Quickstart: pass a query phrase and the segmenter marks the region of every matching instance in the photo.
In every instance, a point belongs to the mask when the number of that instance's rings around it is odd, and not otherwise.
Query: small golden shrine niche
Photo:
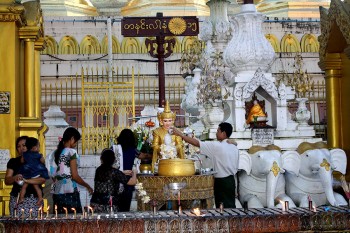
[[[252,100],[245,102],[245,110],[246,112],[245,117],[246,121],[246,125],[250,126],[250,128],[257,127],[264,127],[268,125],[266,125],[267,119],[267,114],[265,111],[265,100],[258,100],[254,92],[254,95],[252,96]]]

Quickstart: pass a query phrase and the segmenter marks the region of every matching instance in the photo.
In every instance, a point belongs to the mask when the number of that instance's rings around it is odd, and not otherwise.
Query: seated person
[[[266,115],[263,110],[259,103],[258,104],[258,100],[255,99],[253,102],[253,105],[250,110],[248,116],[246,120],[246,124],[248,125],[252,122],[254,122],[254,117],[266,117]]]
[[[161,157],[160,152],[161,145],[165,143],[165,136],[170,132],[168,132],[171,127],[173,127],[176,116],[176,114],[171,111],[169,106],[169,102],[167,100],[165,106],[163,113],[158,113],[157,117],[161,126],[161,127],[156,128],[153,132],[153,137],[152,146],[153,150],[152,165],[154,171],[154,165],[157,161]],[[177,157],[181,159],[184,159],[184,151],[182,139],[181,137],[173,135],[171,135],[172,142],[175,142],[175,144],[177,152]]]

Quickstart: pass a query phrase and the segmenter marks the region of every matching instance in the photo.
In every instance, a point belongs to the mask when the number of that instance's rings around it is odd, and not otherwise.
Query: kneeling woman
[[[94,182],[94,192],[91,199],[90,204],[95,212],[102,212],[106,213],[110,211],[111,204],[114,212],[118,212],[119,198],[118,198],[122,191],[119,184],[128,185],[134,185],[137,183],[136,172],[130,171],[132,170],[121,171],[113,167],[112,167],[115,160],[116,159],[113,150],[109,149],[102,150],[101,159],[101,164],[96,170]]]

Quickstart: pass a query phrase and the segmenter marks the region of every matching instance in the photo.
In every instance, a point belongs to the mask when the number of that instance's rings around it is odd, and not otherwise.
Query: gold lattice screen
[[[112,69],[112,75],[108,76],[108,69],[83,69],[81,78],[82,82],[82,136],[82,154],[94,154],[98,153],[105,148],[110,147],[111,143],[115,142],[115,138],[123,128],[129,127],[130,123],[129,119],[135,118],[134,79],[134,71],[132,67],[130,74],[128,69]]]

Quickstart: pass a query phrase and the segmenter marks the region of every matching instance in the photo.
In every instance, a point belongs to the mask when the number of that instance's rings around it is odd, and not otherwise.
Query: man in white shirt
[[[186,142],[195,146],[199,147],[201,154],[206,155],[212,159],[213,163],[214,169],[217,173],[214,175],[215,179],[214,186],[214,191],[215,201],[216,207],[219,207],[222,202],[225,208],[235,208],[235,181],[234,176],[237,172],[238,166],[239,152],[237,146],[231,142],[226,141],[231,135],[233,129],[231,123],[224,122],[219,124],[218,128],[216,133],[217,141],[200,141],[194,138],[184,135],[182,132],[175,128],[173,128],[173,134],[180,136]]]

